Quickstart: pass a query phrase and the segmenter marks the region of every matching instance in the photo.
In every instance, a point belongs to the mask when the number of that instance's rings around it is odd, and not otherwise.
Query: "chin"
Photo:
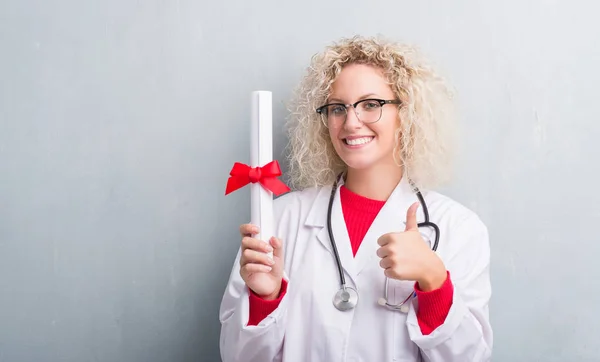
[[[363,160],[357,159],[351,159],[353,158],[349,159],[343,160],[346,165],[349,169],[358,170],[364,170],[370,168],[376,163],[372,160],[368,160],[364,159]]]
[[[380,169],[382,166],[385,170],[390,166],[395,164],[393,157],[387,157],[386,155],[374,154],[366,154],[358,155],[360,154],[349,155],[347,154],[340,158],[349,169],[360,171],[367,170],[375,168]]]

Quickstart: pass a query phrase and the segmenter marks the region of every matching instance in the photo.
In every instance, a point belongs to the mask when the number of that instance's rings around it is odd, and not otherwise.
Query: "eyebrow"
[[[333,97],[335,98],[331,98],[326,102],[329,103],[344,103],[344,101],[338,98],[337,98]],[[374,93],[369,93],[359,97],[358,101],[372,97],[377,95]]]

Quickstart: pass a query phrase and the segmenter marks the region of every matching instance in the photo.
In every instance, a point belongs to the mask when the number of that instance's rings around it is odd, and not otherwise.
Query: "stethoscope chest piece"
[[[335,294],[333,299],[333,303],[336,308],[341,311],[344,311],[352,309],[357,305],[358,299],[358,294],[356,290],[351,287],[346,286],[339,289]]]

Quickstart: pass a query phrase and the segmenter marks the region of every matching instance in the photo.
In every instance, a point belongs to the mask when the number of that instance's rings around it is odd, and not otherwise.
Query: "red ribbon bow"
[[[252,168],[245,164],[237,162],[233,165],[227,184],[225,195],[226,195],[250,183],[254,183],[258,182],[266,189],[277,195],[290,191],[287,185],[278,179],[276,178],[282,174],[277,160],[274,160],[261,167],[256,167]]]

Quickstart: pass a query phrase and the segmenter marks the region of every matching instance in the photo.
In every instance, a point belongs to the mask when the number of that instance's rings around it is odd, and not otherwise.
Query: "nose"
[[[346,120],[344,124],[344,129],[349,130],[356,129],[362,127],[362,123],[358,118],[357,113],[356,115],[356,110],[352,107],[347,110]]]

